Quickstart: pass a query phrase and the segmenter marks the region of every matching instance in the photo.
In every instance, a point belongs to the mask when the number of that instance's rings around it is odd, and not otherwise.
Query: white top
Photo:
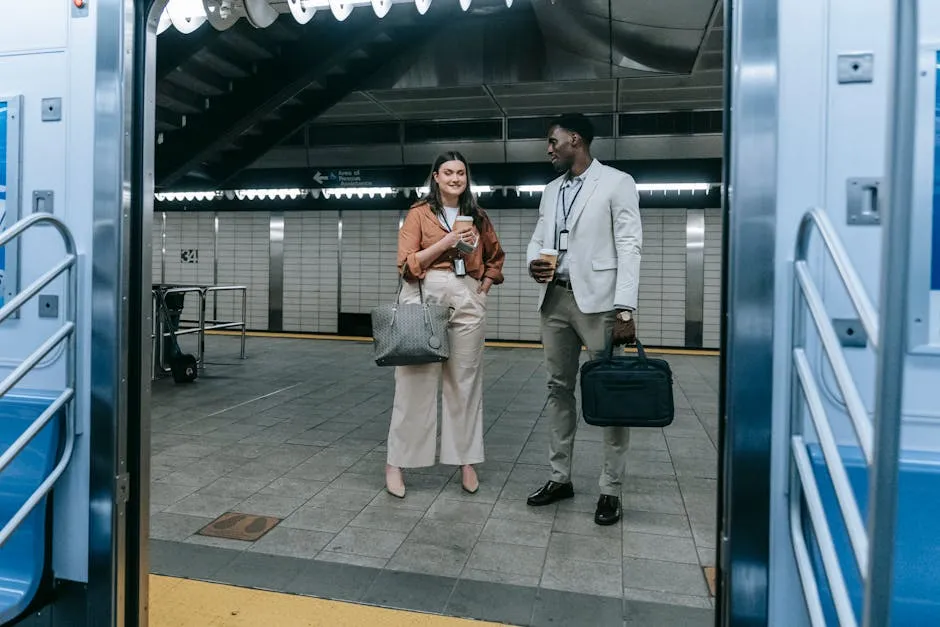
[[[439,218],[443,226],[449,230],[452,230],[460,210],[456,207],[444,207],[444,211],[445,215]]]

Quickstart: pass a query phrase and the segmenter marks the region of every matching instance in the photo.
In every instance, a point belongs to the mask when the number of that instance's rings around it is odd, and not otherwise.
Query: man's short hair
[[[589,147],[595,136],[594,129],[590,120],[584,115],[580,113],[564,113],[552,119],[548,128],[560,127],[570,132],[578,133]]]

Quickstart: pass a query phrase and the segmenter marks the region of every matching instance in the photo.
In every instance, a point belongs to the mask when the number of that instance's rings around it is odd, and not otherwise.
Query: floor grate
[[[281,522],[278,518],[233,512],[229,512],[221,516],[199,531],[197,535],[253,542],[259,539]]]

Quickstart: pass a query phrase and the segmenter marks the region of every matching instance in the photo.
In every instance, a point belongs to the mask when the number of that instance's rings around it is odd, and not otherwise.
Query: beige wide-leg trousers
[[[427,302],[453,307],[449,328],[450,357],[446,362],[413,366],[400,366],[395,369],[396,389],[388,439],[387,464],[403,468],[432,467],[435,462],[437,427],[438,385],[442,378],[442,407],[440,463],[448,465],[466,465],[484,462],[483,429],[483,382],[482,361],[484,345],[487,294],[476,293],[480,283],[470,276],[460,277],[449,271],[430,270],[423,282],[424,297]],[[407,304],[421,302],[417,283],[407,283],[402,287],[401,300]]]
[[[552,284],[548,289],[541,311],[541,327],[548,381],[548,400],[546,411],[551,430],[550,450],[551,480],[561,483],[570,482],[572,470],[572,457],[579,413],[576,403],[575,391],[582,345],[586,346],[592,359],[599,358],[608,347],[614,323],[615,311],[589,315],[580,311],[571,290]],[[604,461],[599,480],[600,494],[620,497],[622,480],[625,470],[630,429],[621,427],[604,427]]]

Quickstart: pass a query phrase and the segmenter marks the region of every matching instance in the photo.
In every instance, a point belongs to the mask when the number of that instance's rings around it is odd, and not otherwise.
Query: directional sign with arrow
[[[377,168],[362,169],[358,168],[314,169],[311,178],[316,186],[327,188],[337,188],[348,187],[359,188],[396,186],[402,177],[399,169]]]

